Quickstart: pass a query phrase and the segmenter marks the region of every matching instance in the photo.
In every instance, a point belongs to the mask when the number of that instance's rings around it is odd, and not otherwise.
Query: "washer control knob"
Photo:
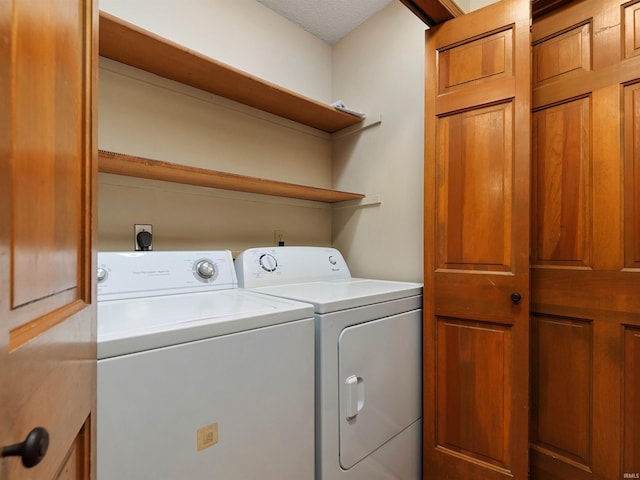
[[[211,261],[207,260],[200,260],[196,265],[196,272],[198,275],[200,277],[207,280],[212,278],[215,275],[216,269],[215,265]]]
[[[336,265],[337,263],[337,261],[335,257],[331,255],[328,259],[331,265]]]
[[[97,271],[97,280],[99,283],[104,281],[106,279],[107,275],[107,271],[103,268],[98,268]]]
[[[272,272],[275,271],[278,265],[276,259],[273,255],[269,254],[262,254],[259,259],[259,264],[262,269],[268,272]]]

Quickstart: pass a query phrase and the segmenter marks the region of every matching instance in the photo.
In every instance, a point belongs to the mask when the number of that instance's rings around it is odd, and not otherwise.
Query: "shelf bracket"
[[[361,199],[351,200],[336,202],[331,204],[333,210],[334,209],[359,208],[365,207],[380,206],[382,203],[382,194],[373,194],[371,195],[365,195],[365,197]]]
[[[331,139],[336,139],[362,131],[371,127],[382,123],[382,115],[380,114],[375,117],[371,117],[367,116],[361,123],[347,127],[346,127],[331,134]]]

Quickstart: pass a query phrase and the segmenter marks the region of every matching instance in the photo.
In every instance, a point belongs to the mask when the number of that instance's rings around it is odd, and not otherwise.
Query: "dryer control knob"
[[[216,267],[211,261],[207,260],[202,260],[197,263],[196,267],[196,271],[199,276],[204,279],[211,279],[214,275],[216,271]]]
[[[262,269],[268,272],[272,272],[276,270],[277,266],[278,266],[276,258],[272,255],[268,254],[262,254],[259,259],[259,264]]]

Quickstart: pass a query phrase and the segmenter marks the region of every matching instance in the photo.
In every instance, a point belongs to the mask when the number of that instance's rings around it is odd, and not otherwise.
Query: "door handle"
[[[363,378],[353,375],[346,379],[345,383],[346,393],[346,418],[348,421],[353,420],[362,409],[364,405],[364,383]]]
[[[511,301],[515,304],[519,303],[521,301],[522,297],[520,293],[516,292],[515,292],[510,295]]]
[[[49,435],[46,429],[42,427],[36,427],[29,433],[24,441],[20,443],[3,447],[1,453],[0,457],[21,456],[23,465],[27,468],[31,468],[37,465],[44,457],[47,451],[49,444]]]

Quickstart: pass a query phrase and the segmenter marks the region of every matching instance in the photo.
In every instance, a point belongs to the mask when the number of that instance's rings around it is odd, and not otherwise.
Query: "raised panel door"
[[[602,479],[635,478],[640,475],[638,441],[630,432],[640,430],[639,420],[628,402],[635,400],[639,363],[635,339],[640,322],[638,233],[640,227],[637,165],[640,111],[636,97],[640,80],[640,59],[637,55],[637,19],[640,3],[615,0],[577,1],[533,22],[533,49],[534,53],[533,96],[532,312],[531,383],[532,411],[531,436],[531,476],[535,479]]]
[[[35,426],[45,427],[50,437],[48,450],[41,463],[31,468],[25,468],[18,457],[5,457],[0,460],[0,476],[3,480],[69,478],[89,478],[92,470],[95,398],[95,307],[92,296],[93,272],[95,155],[95,94],[97,58],[97,2],[84,0],[17,0],[0,3],[0,425],[0,447],[22,442]]]
[[[529,296],[530,60],[529,1],[505,0],[428,30],[427,34],[425,148],[424,423],[424,478],[526,479],[528,471],[528,397]]]

